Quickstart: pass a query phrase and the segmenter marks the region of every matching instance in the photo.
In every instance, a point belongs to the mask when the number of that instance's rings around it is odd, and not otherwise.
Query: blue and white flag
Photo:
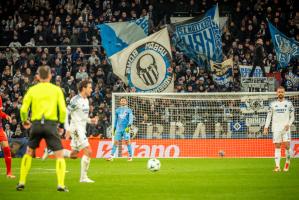
[[[228,59],[221,63],[216,63],[212,61],[210,61],[210,63],[211,71],[213,75],[213,79],[216,84],[219,85],[223,86],[228,87],[232,81],[232,73],[233,61],[232,59]]]
[[[219,23],[219,18],[218,5],[214,6],[214,7],[207,11],[203,18],[195,18],[175,25],[175,30],[173,38],[174,43],[178,49],[184,53],[187,56],[192,59],[199,64],[206,62],[202,60],[203,56],[208,60],[212,60],[219,63],[222,62],[222,48],[221,31]]]
[[[134,20],[124,22],[106,23],[98,25],[97,26],[98,30],[99,30],[102,41],[102,45],[104,48],[106,52],[107,58],[127,47],[131,44],[135,42],[148,36],[148,16],[141,18]]]
[[[151,35],[132,44],[128,47],[110,57],[111,65],[112,63],[113,72],[127,84],[129,85],[133,92],[173,92],[174,86],[173,69],[172,71],[171,64],[172,57],[171,54],[171,49],[169,35],[166,27],[158,32]]]
[[[282,33],[268,21],[268,25],[270,30],[272,41],[275,49],[277,60],[282,68],[288,66],[289,62],[290,62],[291,58],[298,56],[299,56],[299,43],[295,40],[291,38],[289,38]]]

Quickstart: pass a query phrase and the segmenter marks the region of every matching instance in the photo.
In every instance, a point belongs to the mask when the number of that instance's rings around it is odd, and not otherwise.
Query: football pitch
[[[4,174],[4,160],[1,159],[0,166],[0,200],[25,200],[29,199],[48,200],[69,199],[73,200],[118,199],[134,200],[155,199],[160,199],[164,200],[169,199],[222,199],[236,199],[241,200],[246,199],[263,200],[267,199],[276,200],[289,200],[294,199],[298,200],[299,186],[299,159],[293,159],[291,164],[290,171],[277,173],[272,172],[274,165],[274,160],[269,158],[265,159],[231,159],[227,158],[211,159],[203,159],[160,159],[162,165],[160,171],[156,172],[152,172],[146,169],[147,159],[134,159],[133,162],[129,162],[125,159],[117,159],[112,162],[105,161],[104,159],[92,159],[89,171],[89,177],[97,182],[93,183],[79,183],[80,169],[80,159],[74,160],[66,159],[67,164],[66,183],[70,191],[69,193],[60,193],[56,191],[55,160],[49,159],[45,161],[38,159],[33,159],[32,167],[27,179],[27,183],[24,191],[19,192],[14,189],[18,179],[7,179]],[[20,159],[13,159],[13,172],[19,178],[19,171]],[[284,158],[281,163],[284,164]]]

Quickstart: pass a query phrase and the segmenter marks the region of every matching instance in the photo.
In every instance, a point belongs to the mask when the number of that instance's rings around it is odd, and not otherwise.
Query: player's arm
[[[67,107],[68,113],[70,114],[76,110],[78,109],[78,102],[77,104],[78,101],[76,97],[77,96],[73,97],[70,101],[69,105]]]
[[[131,127],[133,123],[133,117],[134,119],[133,113],[131,109],[129,109],[129,114],[128,112],[129,116],[128,114],[129,120],[128,118],[128,123],[127,127],[125,131],[128,132],[129,132]]]
[[[5,119],[9,121],[10,124],[11,122],[11,117],[5,113],[1,110],[0,111],[0,118]]]
[[[94,116],[93,118],[87,117],[86,122],[87,120],[87,123],[91,124],[95,124],[95,126],[98,122],[98,118],[99,120],[98,116]]]
[[[59,120],[58,118],[59,123],[64,124],[66,117],[66,106],[63,92],[62,92],[61,88],[58,88],[58,102],[59,116]]]
[[[114,134],[118,123],[118,119],[117,121],[118,117],[118,109],[116,109],[115,114],[115,116],[113,124],[113,128],[112,133]]]
[[[66,111],[66,115],[64,125],[65,130],[68,131],[69,131],[70,126],[69,123],[69,115],[70,113],[67,107]]]
[[[98,116],[94,116],[96,117],[90,118],[89,117],[87,122],[93,124],[97,124],[98,122],[98,118],[99,120]]]
[[[69,105],[68,105],[66,109],[66,113],[64,125],[64,129],[66,130],[66,140],[69,134],[70,135],[69,131],[70,129],[69,118],[72,112],[76,110],[77,109],[77,105],[75,100],[74,99],[76,98],[72,98]]]
[[[293,123],[295,119],[294,112],[294,107],[292,103],[290,101],[289,116],[289,122],[285,127],[285,129],[287,132]]]
[[[132,109],[130,109],[129,116],[129,121],[128,125],[131,126],[133,123],[133,118],[134,118],[133,114]]]
[[[92,118],[91,118],[87,116],[87,117],[88,118],[84,119],[87,123],[92,124],[97,124],[98,122],[98,116],[96,116]]]
[[[70,131],[69,116],[70,118],[69,114],[70,116],[70,110],[69,112],[68,108],[67,106],[66,112],[66,116],[64,124],[65,134],[65,136],[64,136],[66,140],[70,139]]]
[[[29,90],[27,92],[24,97],[20,111],[20,114],[21,120],[25,129],[31,128],[30,127],[30,123],[28,119],[28,115],[29,107],[31,106],[32,100],[32,96],[31,91],[32,91],[29,87]]]
[[[294,108],[293,104],[291,102],[290,109],[290,120],[289,125],[290,127],[293,123],[295,119]]]
[[[97,124],[98,122],[98,117],[96,116],[92,118],[87,117],[86,121],[88,122],[86,123],[93,124]]]
[[[273,113],[272,104],[270,104],[267,115],[266,122],[265,124],[263,133],[266,134],[268,134],[269,130],[270,123],[272,118]]]

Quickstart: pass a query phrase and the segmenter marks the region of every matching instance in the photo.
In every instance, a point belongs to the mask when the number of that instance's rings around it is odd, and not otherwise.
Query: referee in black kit
[[[44,138],[49,149],[53,150],[56,158],[56,171],[58,182],[57,191],[64,192],[68,192],[68,189],[65,187],[64,182],[66,166],[63,156],[63,149],[59,134],[58,133],[58,123],[63,124],[66,116],[66,108],[64,96],[60,87],[50,83],[52,77],[50,67],[48,66],[40,66],[38,69],[38,75],[39,83],[29,89],[24,97],[20,112],[23,125],[25,129],[29,129],[31,126],[29,141],[27,151],[23,157],[21,162],[20,179],[16,188],[19,192],[25,189],[26,178],[31,166],[32,157],[34,150],[38,147],[41,140]],[[28,116],[29,107],[31,111],[31,122],[29,121]]]

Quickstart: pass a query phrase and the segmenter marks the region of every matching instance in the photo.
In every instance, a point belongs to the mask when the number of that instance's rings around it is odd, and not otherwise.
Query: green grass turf
[[[299,159],[292,159],[290,172],[272,173],[274,159],[222,159],[160,159],[162,166],[160,171],[156,172],[151,172],[146,169],[146,165],[147,159],[134,159],[133,162],[129,162],[125,159],[117,159],[112,162],[108,162],[102,159],[93,159],[90,166],[89,177],[97,182],[90,184],[79,183],[80,167],[80,159],[74,160],[67,160],[67,165],[66,184],[70,190],[69,194],[56,192],[56,184],[55,161],[50,159],[45,161],[38,159],[33,159],[32,167],[29,175],[27,179],[27,184],[25,190],[21,192],[16,192],[15,187],[17,180],[6,179],[4,172],[4,159],[0,163],[0,199],[3,200],[9,199],[16,200],[20,199],[25,200],[29,199],[44,200],[69,199],[74,200],[79,199],[83,200],[108,199],[136,199],[140,200],[151,199],[214,199],[227,199],[276,200],[298,200],[299,184]],[[15,175],[19,177],[19,169],[20,159],[13,159],[13,170]]]

